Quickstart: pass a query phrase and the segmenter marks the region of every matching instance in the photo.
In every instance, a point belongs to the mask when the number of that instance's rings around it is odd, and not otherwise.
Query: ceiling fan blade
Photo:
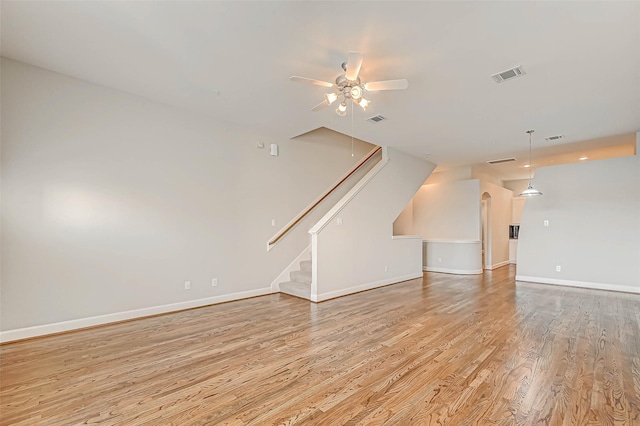
[[[314,85],[325,87],[330,87],[328,88],[334,87],[334,84],[332,83],[327,82],[303,77],[295,76],[291,76],[290,79],[292,81],[296,81],[301,82],[310,83]]]
[[[315,111],[314,112],[319,110],[330,104],[328,100],[326,98],[324,101],[317,105],[312,108],[311,111]]]
[[[365,90],[370,91],[395,90],[407,89],[409,84],[407,79],[399,79],[397,80],[390,80],[373,82],[365,83],[364,86]]]
[[[353,51],[349,52],[347,61],[346,70],[345,76],[347,80],[354,81],[358,78],[359,71],[362,65],[363,58],[361,53]]]

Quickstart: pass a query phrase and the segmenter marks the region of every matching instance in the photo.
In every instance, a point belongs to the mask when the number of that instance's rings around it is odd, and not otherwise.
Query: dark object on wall
[[[509,238],[512,239],[518,239],[519,231],[519,225],[510,225],[509,228]]]

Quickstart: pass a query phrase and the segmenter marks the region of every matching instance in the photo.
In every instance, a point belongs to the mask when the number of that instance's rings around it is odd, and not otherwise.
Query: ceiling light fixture
[[[366,111],[370,101],[363,97],[364,89],[360,84],[360,80],[352,81],[344,79],[342,81],[338,81],[337,84],[339,92],[335,93],[325,94],[325,104],[330,104],[334,101],[342,97],[342,102],[340,107],[335,112],[340,116],[346,116],[346,102],[350,99],[364,111]]]
[[[531,180],[532,182],[532,176],[531,167],[529,167],[529,183],[527,189],[518,195],[528,197],[543,195],[542,194],[539,190],[533,188],[532,185]],[[529,131],[525,132],[529,134],[529,166],[531,163],[531,140],[532,134],[535,130],[527,130]]]
[[[368,82],[363,83],[360,78],[359,75],[363,60],[362,54],[358,52],[353,51],[348,54],[347,62],[342,63],[342,67],[344,74],[339,75],[336,79],[334,83],[298,76],[291,76],[289,80],[303,82],[332,89],[335,92],[324,94],[325,100],[311,109],[317,111],[334,102],[339,99],[345,107],[336,109],[336,113],[341,116],[346,116],[346,104],[349,99],[358,105],[365,112],[371,101],[362,97],[366,92],[370,92],[388,90],[403,90],[408,88],[408,81],[404,79],[391,80]]]
[[[328,93],[330,94],[325,94],[325,99],[328,104],[329,105],[336,101],[338,99],[338,95],[335,93]]]
[[[589,158],[585,156],[581,157],[577,160],[584,161],[588,159]]]
[[[362,96],[362,89],[360,86],[356,85],[351,88],[350,93],[351,97],[355,100],[359,100]]]

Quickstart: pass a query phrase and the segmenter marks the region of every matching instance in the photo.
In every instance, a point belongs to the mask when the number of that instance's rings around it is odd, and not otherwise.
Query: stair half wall
[[[406,154],[392,148],[384,147],[382,160],[353,188],[309,231],[312,236],[312,272],[311,301],[321,301],[410,279],[422,277],[422,239],[418,236],[393,237],[393,222],[437,165],[420,158]]]

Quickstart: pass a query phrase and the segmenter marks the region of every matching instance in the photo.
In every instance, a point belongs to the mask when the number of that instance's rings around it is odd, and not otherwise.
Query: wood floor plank
[[[422,278],[316,304],[284,295],[272,295],[0,346],[0,425],[67,425],[97,423],[105,425],[195,425],[216,424],[241,425],[404,425],[408,424],[495,425],[640,425],[640,295],[577,289],[514,282],[515,268],[508,266],[473,277],[428,273]]]

